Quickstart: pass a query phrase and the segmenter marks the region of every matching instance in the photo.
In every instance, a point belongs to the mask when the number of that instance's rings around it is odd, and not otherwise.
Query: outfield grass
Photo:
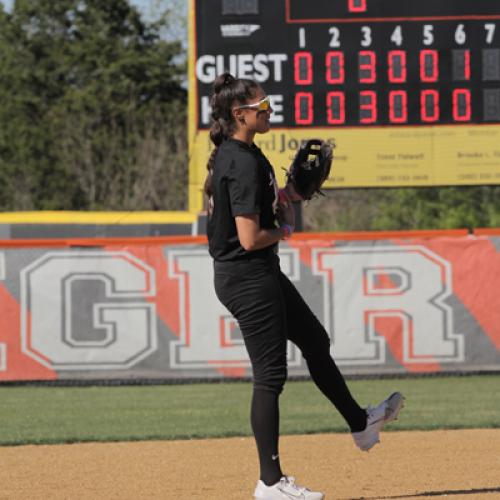
[[[222,383],[218,384],[92,387],[46,387],[40,386],[0,387],[0,444],[56,443],[86,441],[168,439],[250,435],[250,428],[248,418],[251,387],[250,383]],[[350,381],[349,386],[360,404],[376,403],[395,390],[400,390],[406,397],[406,406],[399,419],[386,430],[485,428],[500,427],[500,376],[445,377],[385,380],[366,380]],[[348,428],[336,411],[311,382],[288,382],[281,399],[281,428],[283,434],[334,432],[346,432]]]

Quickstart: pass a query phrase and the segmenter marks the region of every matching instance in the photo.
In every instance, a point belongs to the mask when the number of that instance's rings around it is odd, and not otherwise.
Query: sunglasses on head
[[[267,96],[263,98],[263,99],[256,103],[238,106],[234,109],[254,109],[260,112],[261,111],[267,111],[271,108],[271,104],[269,96]]]

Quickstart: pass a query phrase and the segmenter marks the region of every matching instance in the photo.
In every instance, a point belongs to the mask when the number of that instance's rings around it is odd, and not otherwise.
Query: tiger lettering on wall
[[[170,342],[170,360],[172,369],[217,367],[222,368],[246,368],[251,365],[241,337],[233,335],[237,325],[231,314],[219,301],[214,292],[213,285],[213,268],[212,259],[205,250],[184,250],[168,252],[169,275],[176,278],[179,282],[180,325],[179,340]],[[281,269],[293,281],[300,278],[298,252],[290,248],[280,253]],[[297,348],[289,343],[288,366],[299,366],[301,362]]]
[[[157,349],[157,334],[155,305],[146,303],[143,298],[155,295],[155,272],[143,262],[126,252],[90,251],[72,251],[68,252],[48,252],[21,271],[21,340],[23,352],[45,366],[60,370],[99,369],[124,369],[132,367]],[[83,288],[78,299],[75,295],[78,287]]]
[[[386,359],[386,339],[376,331],[376,322],[382,319],[393,319],[396,323],[396,332],[402,345],[402,362],[407,363],[458,362],[464,360],[464,347],[463,336],[455,332],[453,326],[453,310],[445,301],[452,294],[451,267],[448,262],[430,250],[422,246],[375,247],[351,247],[313,250],[313,272],[323,278],[324,324],[332,337],[332,349],[339,364],[383,364]]]

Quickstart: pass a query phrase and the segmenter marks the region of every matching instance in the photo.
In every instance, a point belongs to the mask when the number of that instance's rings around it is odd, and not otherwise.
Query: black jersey
[[[207,229],[210,255],[217,261],[228,261],[252,258],[267,258],[276,253],[277,243],[265,248],[249,252],[242,247],[238,238],[235,217],[240,215],[260,214],[260,228],[265,229],[272,229],[278,227],[276,212],[278,204],[278,188],[273,168],[259,148],[253,144],[250,146],[244,142],[229,137],[220,145],[216,154],[212,182],[211,213],[208,218]]]

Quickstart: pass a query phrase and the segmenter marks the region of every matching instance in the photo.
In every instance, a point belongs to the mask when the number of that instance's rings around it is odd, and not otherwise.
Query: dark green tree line
[[[473,228],[486,227],[500,227],[500,186],[456,186],[452,187],[352,189],[334,190],[327,191],[327,196],[313,201],[303,208],[305,230],[322,231],[369,231],[392,230]]]
[[[180,42],[167,42],[159,33],[168,28],[168,18],[147,24],[126,0],[17,0],[11,13],[0,11],[0,210],[73,209],[183,209],[186,205],[186,93],[182,85],[186,69],[179,59],[183,50]]]

